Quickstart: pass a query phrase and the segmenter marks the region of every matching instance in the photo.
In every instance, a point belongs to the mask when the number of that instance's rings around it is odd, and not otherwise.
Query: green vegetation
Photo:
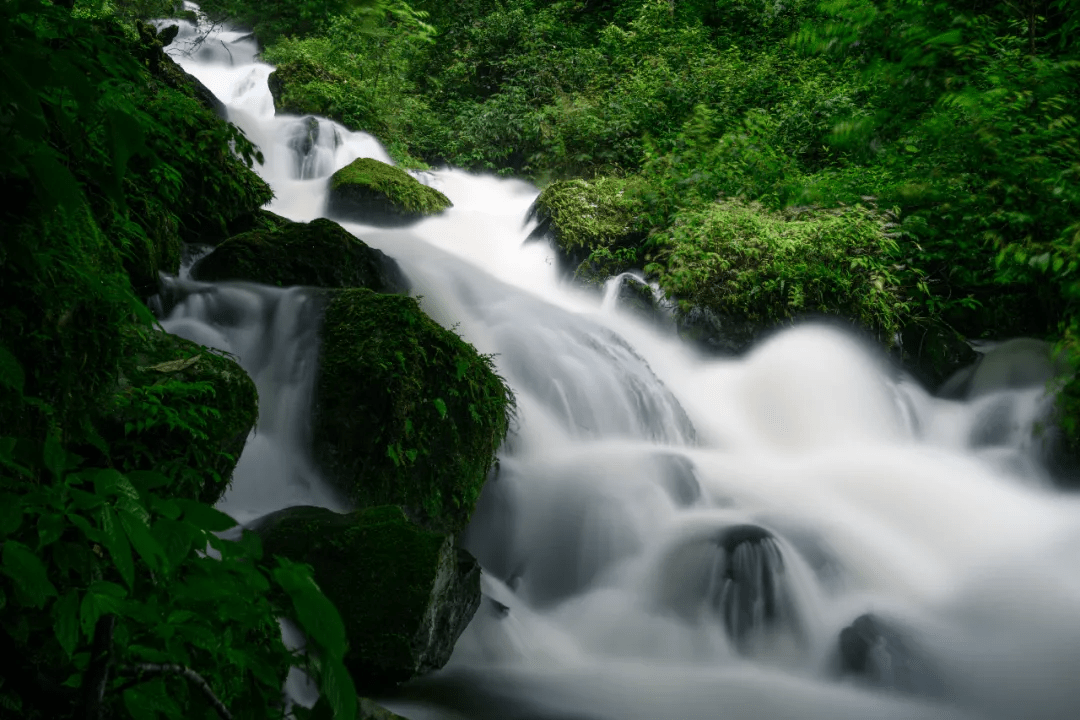
[[[315,454],[325,473],[359,507],[390,504],[403,506],[412,518],[434,529],[455,532],[464,527],[475,505],[497,449],[506,434],[514,397],[493,370],[490,357],[479,355],[473,347],[426,316],[412,298],[356,289],[336,292],[331,297],[324,316],[314,430]]]
[[[108,442],[114,467],[128,472],[150,467],[170,478],[169,492],[177,497],[188,497],[211,505],[221,498],[248,436],[258,417],[257,394],[253,381],[236,362],[218,352],[163,332],[133,326],[125,330],[123,352],[116,389],[101,424],[102,437]]]
[[[424,185],[401,169],[373,159],[360,158],[334,173],[330,178],[329,211],[363,222],[394,224],[412,222],[440,212],[451,206],[450,200],[438,190]]]
[[[430,32],[392,34],[406,23],[391,13],[367,14],[363,33],[345,11],[318,32],[297,32],[266,49],[271,61],[307,63],[310,79],[295,83],[311,95],[295,107],[332,97],[339,118],[376,134],[401,156],[505,174],[523,174],[540,181],[581,178],[594,188],[619,185],[640,239],[615,242],[603,202],[561,231],[560,246],[592,247],[591,260],[571,252],[578,276],[594,282],[605,273],[646,265],[681,300],[714,298],[711,304],[762,318],[783,318],[807,308],[842,315],[881,331],[883,340],[916,339],[915,363],[935,366],[926,376],[937,379],[967,353],[955,349],[964,339],[1031,335],[1056,341],[1080,364],[1079,282],[1080,150],[1076,132],[1080,91],[1080,11],[1071,0],[798,0],[780,5],[752,0],[416,0],[408,11],[437,30],[437,43],[424,42]],[[705,288],[721,276],[696,261],[732,251],[731,234],[714,237],[691,227],[696,223],[716,230],[733,213],[754,226],[748,241],[799,234],[806,225],[780,225],[779,214],[792,206],[811,209],[818,222],[854,225],[828,230],[829,238],[850,237],[860,253],[840,261],[847,239],[816,249],[812,257],[839,260],[826,271],[782,252],[724,257],[732,288]],[[784,283],[769,305],[737,301],[739,292],[760,281]],[[1063,420],[1073,438],[1079,436],[1080,384],[1067,387]],[[861,205],[895,216],[895,226],[871,239]],[[553,203],[566,186],[555,184],[540,205]],[[376,26],[390,39],[381,45],[368,40]],[[796,288],[821,290],[801,301]]]
[[[645,268],[658,276],[661,287],[687,304],[704,308],[724,316],[742,317],[766,327],[804,313],[831,313],[850,318],[885,338],[891,338],[911,312],[893,266],[897,244],[886,232],[887,217],[861,206],[837,211],[804,210],[782,214],[737,201],[724,201],[678,215],[668,230],[654,237],[654,261]]]
[[[237,718],[282,717],[280,690],[289,665],[306,665],[318,679],[335,716],[354,718],[357,704],[343,661],[346,640],[340,617],[312,579],[310,567],[281,560],[259,566],[260,542],[248,532],[228,542],[215,535],[236,523],[204,503],[219,496],[255,417],[255,386],[230,359],[158,331],[138,295],[156,288],[158,269],[176,269],[181,240],[227,230],[230,223],[257,223],[257,208],[271,198],[269,188],[248,168],[259,155],[238,129],[219,120],[167,56],[153,29],[131,20],[168,7],[157,4],[51,3],[38,0],[11,0],[0,4],[0,128],[0,188],[5,199],[0,214],[0,479],[0,648],[9,659],[0,682],[1,713],[30,719],[79,717],[216,718],[223,707]],[[277,622],[278,616],[293,618],[312,640],[306,653],[292,653],[283,646]]]
[[[276,229],[257,229],[234,236],[220,245],[216,251],[201,261],[193,270],[193,277],[205,281],[240,280],[280,286],[304,285],[330,288],[365,287],[380,292],[402,291],[403,279],[395,263],[379,251],[371,248],[333,221],[321,218],[308,223],[295,223],[282,219]]]
[[[460,562],[451,537],[415,526],[397,506],[378,506],[343,515],[315,507],[290,508],[275,515],[261,531],[267,551],[314,567],[314,576],[343,615],[350,647],[345,662],[360,691],[376,692],[443,665],[480,600],[479,567],[471,557]]]

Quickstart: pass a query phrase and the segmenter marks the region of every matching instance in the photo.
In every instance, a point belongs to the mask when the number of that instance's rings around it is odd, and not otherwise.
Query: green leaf
[[[78,514],[70,513],[67,517],[70,522],[81,530],[90,542],[100,543],[104,542],[104,537],[100,530],[96,528],[85,518]]]
[[[67,655],[72,656],[78,641],[80,604],[77,592],[73,590],[68,592],[54,604],[52,614],[54,629],[57,639]]]
[[[8,493],[0,494],[0,534],[5,536],[17,531],[21,524],[23,511],[22,498],[16,495]]]
[[[115,512],[112,507],[106,505],[101,508],[101,528],[103,536],[103,543],[108,551],[121,577],[129,587],[134,587],[134,564],[131,549],[126,534],[120,524]]]
[[[328,701],[334,713],[334,718],[346,720],[353,720],[357,715],[357,699],[356,692],[353,682],[342,661],[338,658],[328,658],[322,662],[321,691]]]
[[[170,567],[178,567],[188,554],[198,532],[191,525],[166,518],[161,518],[156,521],[151,531],[164,553]]]
[[[102,469],[93,474],[93,481],[97,495],[113,495],[120,498],[124,498],[138,502],[142,501],[140,495],[130,480],[121,473],[113,469]]]
[[[43,449],[45,466],[57,480],[62,479],[66,466],[67,454],[64,450],[55,434],[51,433],[46,438]]]
[[[151,534],[147,521],[143,517],[125,510],[118,510],[118,516],[128,538],[138,554],[153,571],[167,571],[168,561],[164,550]]]
[[[8,387],[21,395],[23,391],[25,380],[23,368],[16,358],[2,345],[0,345],[0,386]]]
[[[274,580],[284,589],[292,601],[297,613],[297,620],[309,639],[313,641],[332,658],[340,658],[344,656],[346,645],[345,628],[337,609],[325,596],[314,580],[309,566],[292,562],[286,559],[278,557],[279,567],[273,571]]]
[[[38,548],[39,550],[58,541],[67,525],[65,516],[57,513],[44,513],[39,517],[38,524],[39,543]]]
[[[11,578],[27,597],[30,604],[36,607],[42,607],[48,597],[57,595],[56,589],[48,579],[46,568],[39,558],[26,546],[14,540],[4,541],[2,556],[2,572]]]
[[[440,416],[440,418],[445,419],[447,415],[447,407],[445,403],[442,398],[435,398],[433,402]]]
[[[92,584],[89,590],[84,596],[80,605],[80,619],[82,632],[87,639],[92,639],[96,624],[101,615],[118,612],[122,606],[122,601],[126,596],[126,591],[120,586],[107,581],[99,581]]]
[[[185,499],[176,499],[176,503],[184,513],[184,520],[202,529],[212,532],[221,532],[229,529],[237,525],[236,521],[228,515],[216,509],[202,503]]]

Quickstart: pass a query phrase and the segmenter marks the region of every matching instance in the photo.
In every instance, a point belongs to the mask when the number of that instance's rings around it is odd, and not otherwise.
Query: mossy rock
[[[407,283],[397,263],[379,250],[371,248],[333,221],[321,218],[308,223],[286,222],[275,229],[255,229],[236,236],[222,243],[215,251],[198,262],[191,272],[196,279],[210,281],[241,280],[279,286],[302,285],[331,288],[364,287],[380,292],[403,292],[407,290]]]
[[[331,175],[328,208],[329,212],[348,220],[383,226],[397,226],[406,225],[439,213],[452,206],[450,200],[438,190],[424,185],[401,169],[370,158],[360,158]]]
[[[544,189],[530,208],[528,217],[538,222],[529,239],[548,239],[557,253],[562,270],[587,283],[600,284],[607,278],[630,268],[629,253],[617,253],[620,249],[629,250],[637,246],[645,237],[638,204],[633,198],[629,181],[620,178],[601,177],[588,181],[581,179],[555,181]]]
[[[317,507],[294,507],[279,511],[260,521],[257,532],[262,537],[265,557],[279,555],[312,565],[316,582],[342,615],[349,645],[345,661],[359,693],[383,693],[398,683],[442,667],[449,658],[455,643],[480,604],[480,568],[473,557],[455,545],[453,536],[427,530],[410,522],[398,506],[377,506],[342,515]]]
[[[900,251],[888,232],[889,217],[873,208],[858,206],[833,210],[807,209],[783,213],[735,200],[727,200],[678,214],[671,226],[654,238],[659,250],[646,270],[668,294],[679,301],[678,316],[681,334],[693,336],[701,344],[724,351],[741,351],[765,330],[808,316],[830,316],[863,328],[890,347],[907,320],[908,299],[895,273]]]
[[[156,469],[175,481],[171,494],[212,504],[221,498],[259,413],[255,383],[236,362],[216,351],[168,333],[144,328],[130,328],[125,335],[125,356],[115,392],[100,424],[101,435],[110,445],[112,462],[123,471]]]
[[[327,478],[358,506],[389,504],[402,505],[413,519],[440,530],[457,531],[466,525],[507,428],[514,398],[487,358],[452,332],[441,327],[422,312],[414,299],[357,289],[332,292],[325,312],[315,402],[314,455]]]

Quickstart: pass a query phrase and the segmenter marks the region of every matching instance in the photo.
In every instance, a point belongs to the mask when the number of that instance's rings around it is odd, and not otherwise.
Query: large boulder
[[[445,665],[457,640],[480,604],[480,568],[471,555],[456,546],[453,536],[424,529],[410,522],[398,506],[377,506],[342,515],[316,507],[292,507],[266,517],[258,526],[266,557],[279,555],[312,565],[316,582],[338,609],[345,624],[349,647],[345,661],[359,693],[381,693],[394,685]]]
[[[237,363],[217,351],[164,332],[132,327],[125,336],[125,353],[118,382],[100,427],[101,436],[109,443],[112,461],[123,471],[154,469],[175,480],[169,493],[213,504],[222,496],[259,412],[255,383]]]
[[[332,288],[365,287],[380,292],[405,292],[408,285],[397,263],[379,250],[371,248],[333,221],[321,218],[308,223],[285,221],[273,229],[257,228],[233,237],[218,246],[214,252],[199,261],[192,271],[193,277],[205,281],[242,280],[280,286],[303,285]]]
[[[529,239],[546,239],[552,244],[562,271],[587,284],[602,284],[607,277],[626,271],[637,263],[636,247],[645,237],[638,204],[633,200],[626,181],[618,178],[602,177],[589,181],[579,179],[553,182],[542,191],[529,210],[528,217],[538,222]]]
[[[412,518],[436,529],[458,531],[467,523],[506,430],[514,398],[487,358],[452,332],[441,327],[422,312],[414,298],[378,294],[363,288],[332,292],[326,308],[321,335],[320,364],[315,397],[314,454],[325,476],[358,506],[401,504]]]
[[[424,185],[403,170],[371,158],[360,158],[331,175],[328,205],[329,212],[348,220],[389,227],[407,225],[441,212],[452,205],[449,199],[439,191]]]

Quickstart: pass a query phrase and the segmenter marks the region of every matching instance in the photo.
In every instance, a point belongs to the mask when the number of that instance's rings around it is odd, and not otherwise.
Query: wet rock
[[[944,397],[958,397],[956,386],[964,382],[958,374],[978,359],[978,355],[964,337],[948,326],[940,323],[908,323],[900,333],[899,341],[893,350],[894,355],[905,368],[926,387],[938,390],[938,394]]]
[[[670,308],[658,298],[653,288],[649,284],[632,274],[624,273],[611,280],[617,284],[615,291],[615,300],[618,307],[640,318],[662,326],[670,326],[674,322],[670,312]]]
[[[506,433],[513,399],[501,378],[493,372],[491,361],[454,333],[439,326],[421,311],[414,298],[377,294],[363,288],[330,292],[322,326],[320,356],[315,400],[314,453],[325,477],[358,506],[392,504],[403,506],[413,519],[442,530],[459,531],[467,524],[499,446]]]
[[[407,225],[436,214],[452,206],[450,200],[438,190],[424,185],[403,170],[371,158],[360,158],[331,175],[328,202],[328,212],[345,219],[372,225],[391,227]]]
[[[869,613],[860,616],[850,625],[841,631],[838,641],[841,674],[853,675],[877,687],[903,692],[936,697],[943,695],[944,689],[940,675],[927,658],[922,656],[900,632],[877,616]]]
[[[789,621],[791,615],[785,586],[785,567],[779,546],[770,531],[755,525],[740,525],[726,529],[716,540],[720,550],[716,557],[708,594],[709,604],[722,619],[730,637],[740,649],[745,648],[755,633],[769,630]]]
[[[221,244],[215,251],[198,262],[192,270],[192,277],[206,281],[241,280],[279,286],[301,285],[331,288],[363,287],[380,292],[406,292],[409,286],[396,262],[379,250],[371,248],[333,221],[321,218],[308,223],[283,222],[273,229],[256,229],[233,237]]]
[[[345,624],[349,647],[345,661],[359,693],[383,693],[397,684],[444,666],[457,640],[480,605],[480,568],[471,555],[456,546],[454,536],[424,529],[410,522],[398,506],[377,506],[342,515],[316,507],[293,507],[272,514],[258,523],[257,531],[262,538],[266,557],[277,555],[312,565],[316,582],[338,609]]]
[[[770,328],[760,323],[732,316],[720,314],[708,308],[694,305],[684,307],[680,306],[675,313],[675,321],[678,334],[682,339],[691,342],[706,353],[720,355],[735,355],[743,353]]]
[[[318,120],[312,116],[304,117],[298,127],[296,133],[288,142],[288,146],[296,152],[301,158],[308,155],[318,144],[320,129]]]

